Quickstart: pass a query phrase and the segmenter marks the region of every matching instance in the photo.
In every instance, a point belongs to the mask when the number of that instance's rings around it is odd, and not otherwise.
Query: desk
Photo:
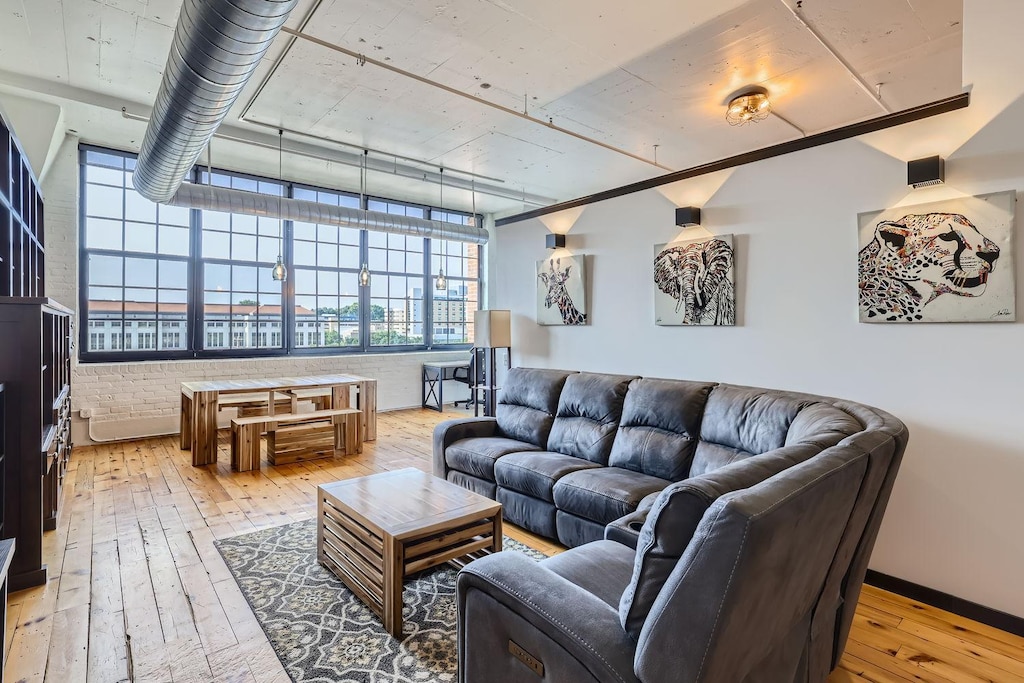
[[[424,363],[422,367],[422,407],[432,409],[443,413],[443,386],[445,381],[454,380],[469,384],[469,369],[470,361],[456,361]],[[464,380],[458,378],[456,372],[461,369],[465,371]],[[434,399],[434,403],[430,403],[430,399]]]
[[[376,440],[376,380],[354,375],[325,375],[321,376],[287,377],[268,379],[196,381],[181,383],[180,445],[183,450],[192,450],[193,465],[198,466],[217,463],[217,406],[220,395],[266,392],[268,397],[268,414],[273,416],[275,407],[274,393],[310,389],[328,389],[332,392],[330,408],[350,408],[350,389],[355,386],[357,393],[357,406],[362,410],[363,416],[362,432],[364,440]]]

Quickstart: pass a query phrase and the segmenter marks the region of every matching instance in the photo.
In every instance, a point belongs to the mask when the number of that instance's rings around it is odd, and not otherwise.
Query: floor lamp
[[[511,310],[476,310],[475,315],[475,353],[477,353],[477,372],[476,383],[473,388],[474,396],[479,396],[481,390],[484,396],[484,415],[493,417],[495,413],[496,399],[499,388],[496,383],[496,349],[505,348],[509,350],[509,365],[511,349]]]

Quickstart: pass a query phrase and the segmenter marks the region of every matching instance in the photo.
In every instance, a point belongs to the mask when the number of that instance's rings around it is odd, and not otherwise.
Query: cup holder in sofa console
[[[628,526],[631,530],[639,532],[643,527],[643,522],[638,521],[635,521],[628,523]]]

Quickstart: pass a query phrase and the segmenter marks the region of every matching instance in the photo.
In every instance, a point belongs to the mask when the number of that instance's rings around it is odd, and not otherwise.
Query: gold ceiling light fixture
[[[771,112],[771,103],[768,97],[767,90],[758,86],[743,89],[730,99],[726,113],[726,119],[730,125],[737,126],[752,122],[764,120]]]

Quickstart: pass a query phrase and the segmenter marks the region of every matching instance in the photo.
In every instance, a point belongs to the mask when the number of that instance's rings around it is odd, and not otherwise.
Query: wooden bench
[[[244,471],[260,469],[260,435],[267,432],[268,460],[271,465],[283,464],[332,456],[340,450],[347,454],[362,453],[362,415],[360,410],[352,408],[342,408],[304,413],[242,417],[232,419],[231,462],[233,470]]]

